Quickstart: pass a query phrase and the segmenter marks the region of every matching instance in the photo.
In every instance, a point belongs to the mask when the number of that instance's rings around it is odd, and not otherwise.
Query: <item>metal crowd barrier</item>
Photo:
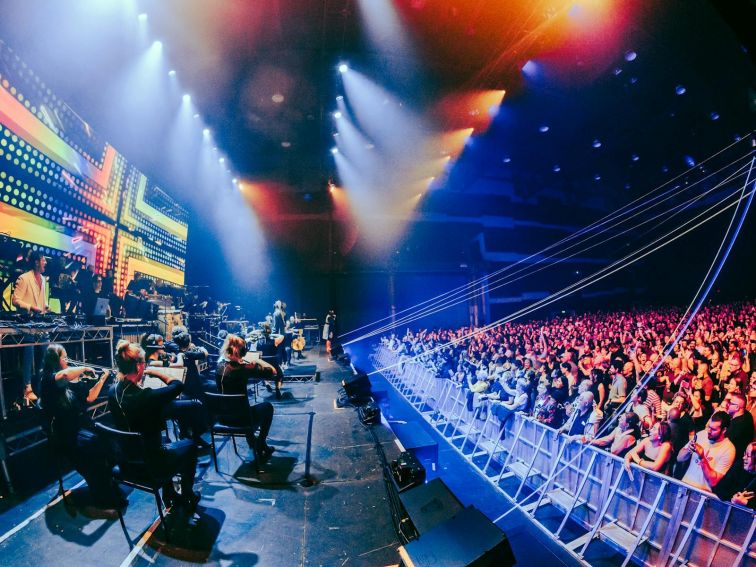
[[[624,555],[623,566],[631,562],[651,566],[681,565],[702,566],[756,565],[756,515],[749,509],[721,501],[716,496],[696,489],[664,475],[632,465],[630,474],[624,467],[623,460],[596,447],[582,445],[521,413],[515,414],[502,430],[499,421],[484,404],[468,403],[468,390],[446,378],[439,378],[419,361],[395,353],[383,345],[373,354],[373,362],[392,386],[406,398],[429,423],[437,429],[464,458],[502,492],[546,534],[561,545],[574,557],[585,564],[588,547],[599,538]],[[583,534],[575,538],[575,524]]]

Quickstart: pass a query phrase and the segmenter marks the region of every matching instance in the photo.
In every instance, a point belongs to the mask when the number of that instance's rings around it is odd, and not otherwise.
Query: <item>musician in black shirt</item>
[[[216,382],[219,393],[224,394],[242,394],[247,395],[247,385],[250,379],[259,380],[276,376],[277,372],[273,366],[261,360],[250,362],[245,361],[244,357],[247,353],[246,340],[236,335],[230,334],[226,338],[220,352],[221,357],[216,372]],[[271,426],[274,410],[272,405],[267,401],[250,406],[253,430],[259,429],[257,437],[249,437],[247,441],[257,457],[266,457],[271,455],[275,449],[267,445],[267,436]]]
[[[200,498],[199,493],[193,490],[193,486],[197,461],[197,452],[194,442],[189,439],[163,444],[162,437],[166,416],[171,414],[171,406],[182,391],[183,385],[180,380],[170,377],[159,368],[146,366],[144,350],[138,345],[122,340],[117,344],[116,359],[119,371],[118,382],[110,389],[109,406],[117,427],[126,431],[140,432],[143,436],[147,460],[157,476],[171,476],[178,473],[181,477],[181,496],[176,493],[170,480],[163,487],[163,498],[167,505],[176,504],[185,506],[190,510],[194,509]],[[143,379],[145,375],[155,376],[164,383],[164,387],[153,389],[143,387]]]
[[[42,405],[45,427],[55,448],[63,454],[86,480],[94,505],[101,508],[123,507],[127,503],[122,495],[118,494],[112,483],[111,472],[106,462],[104,450],[96,435],[93,422],[87,409],[97,398],[110,373],[106,370],[99,379],[95,378],[94,369],[87,367],[69,367],[66,350],[59,344],[49,344],[44,355],[41,388]]]
[[[281,367],[281,363],[283,359],[283,353],[284,348],[283,343],[284,337],[280,335],[273,336],[270,324],[263,324],[263,335],[257,343],[257,350],[262,356],[264,361],[271,365],[275,370],[275,393],[277,400],[282,398],[281,389],[283,382],[283,371]],[[270,389],[266,383],[266,388]]]

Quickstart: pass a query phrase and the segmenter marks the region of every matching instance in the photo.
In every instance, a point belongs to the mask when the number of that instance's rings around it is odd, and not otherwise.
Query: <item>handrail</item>
[[[465,453],[466,442],[459,447],[449,444],[529,517],[534,524],[565,548],[578,561],[585,564],[584,553],[595,537],[600,537],[624,553],[624,565],[631,561],[647,565],[676,565],[682,562],[705,565],[742,564],[756,565],[753,537],[756,532],[756,514],[748,508],[720,500],[712,493],[690,486],[664,474],[632,464],[633,478],[624,469],[624,460],[597,447],[579,444],[529,416],[517,412],[505,426],[506,444],[489,417],[481,424],[476,424],[480,408],[467,409],[462,387],[458,390],[451,405],[438,403],[437,393],[451,390],[448,378],[435,377],[435,371],[413,360],[412,368],[393,366],[389,383],[406,398],[412,397],[414,408],[432,425],[441,430],[453,422],[466,429],[465,442],[469,438],[474,451]],[[543,505],[555,505],[565,516],[555,534],[538,521],[534,510]],[[588,532],[570,543],[560,539],[562,528],[569,517],[584,527]],[[373,357],[377,369],[392,367],[401,357],[381,345]],[[512,496],[499,481],[517,475],[517,492]],[[568,498],[562,509],[552,494],[555,490]],[[482,469],[472,457],[489,454]],[[503,468],[491,475],[487,469],[494,462]],[[526,497],[519,497],[526,484],[531,492]],[[439,423],[431,416],[443,415]],[[420,412],[427,405],[433,412]]]

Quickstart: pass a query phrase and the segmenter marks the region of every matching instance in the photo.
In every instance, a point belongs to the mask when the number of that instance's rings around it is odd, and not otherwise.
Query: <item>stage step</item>
[[[583,547],[590,539],[590,531],[571,541],[564,544],[566,548],[574,552]]]
[[[532,476],[540,473],[534,466],[528,472],[528,465],[520,461],[513,462],[515,463],[510,463],[507,468],[515,474],[521,479],[527,476]]]
[[[563,511],[567,511],[574,500],[574,496],[568,493],[563,488],[557,488],[546,493],[546,496],[553,505]],[[587,503],[586,499],[579,498],[575,504],[572,510],[579,508]]]
[[[634,548],[637,535],[622,527],[615,523],[610,523],[600,528],[599,532],[600,536],[609,540],[618,546],[628,551]],[[647,539],[645,536],[640,540],[639,545],[643,544]]]

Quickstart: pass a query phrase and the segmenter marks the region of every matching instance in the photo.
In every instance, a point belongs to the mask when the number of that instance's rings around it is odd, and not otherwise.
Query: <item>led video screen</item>
[[[115,270],[115,290],[121,293],[132,278],[144,276],[183,286],[188,225],[187,214],[172,199],[95,132],[90,126],[48,88],[8,46],[0,40],[0,247],[4,251],[0,260],[0,276],[8,278],[17,259],[17,251],[30,247],[41,247],[49,256],[94,266],[96,272],[103,274],[109,269]]]

